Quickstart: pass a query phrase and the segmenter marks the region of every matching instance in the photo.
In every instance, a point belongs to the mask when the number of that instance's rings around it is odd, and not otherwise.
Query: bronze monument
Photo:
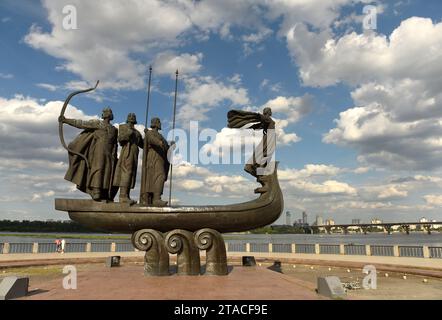
[[[63,145],[67,148],[69,155],[69,167],[65,176],[65,179],[76,184],[78,189],[89,194],[94,201],[107,200],[113,201],[116,191],[112,184],[117,158],[117,140],[118,130],[110,123],[113,119],[113,111],[109,108],[104,108],[102,114],[102,120],[91,120],[87,121],[72,119],[68,119],[64,117],[64,112],[71,98],[76,94],[86,91],[86,90],[73,93],[69,96],[64,105],[59,120],[60,125],[67,124],[83,130],[67,147],[65,146],[63,136],[59,135]]]
[[[261,181],[261,177],[265,176],[275,170],[274,165],[275,163],[272,159],[276,146],[275,121],[271,118],[272,114],[271,108],[267,107],[263,109],[263,114],[253,112],[234,110],[228,111],[228,128],[242,128],[249,124],[254,123],[248,128],[255,130],[263,130],[263,138],[259,145],[256,147],[252,156],[247,162],[244,168],[245,171],[257,178],[259,182],[263,184],[262,187],[255,189],[255,193],[262,193],[267,191],[268,187],[265,183],[265,181]]]
[[[137,170],[139,150],[138,148],[143,148],[143,139],[138,130],[134,127],[137,122],[135,113],[129,113],[127,119],[126,124],[120,125],[119,130],[118,141],[122,147],[116,167],[115,176],[113,182],[113,186],[119,187],[120,191],[119,200],[120,202],[133,204],[137,202],[130,199],[130,189],[135,188]]]
[[[160,200],[163,193],[164,184],[167,179],[170,165],[168,158],[168,151],[170,146],[164,138],[159,132],[161,129],[161,122],[159,118],[153,118],[151,121],[151,130],[145,128],[145,151],[147,154],[144,173],[146,175],[143,180],[144,184],[142,187],[143,193],[140,198],[148,200],[145,204],[160,207],[167,205],[167,201]]]
[[[227,261],[225,244],[221,233],[246,231],[267,225],[279,218],[283,208],[283,198],[277,176],[277,165],[271,159],[275,149],[275,137],[270,135],[275,126],[270,109],[265,109],[263,114],[233,110],[228,112],[228,126],[232,128],[241,128],[248,125],[253,129],[263,129],[264,137],[253,156],[244,169],[255,176],[262,187],[255,190],[260,196],[252,201],[227,205],[184,206],[167,206],[161,199],[164,183],[168,177],[169,163],[166,155],[170,146],[160,134],[161,123],[158,118],[152,119],[151,131],[146,129],[144,143],[144,154],[142,166],[145,173],[143,190],[148,201],[137,204],[129,198],[129,190],[134,187],[136,173],[136,161],[138,150],[143,144],[142,138],[134,127],[136,120],[135,115],[129,115],[127,124],[121,126],[118,140],[122,147],[115,174],[113,169],[116,162],[117,130],[110,123],[112,116],[111,109],[104,109],[102,121],[83,122],[63,118],[63,113],[70,99],[76,94],[93,90],[94,88],[72,93],[67,99],[60,117],[60,128],[64,122],[85,129],[67,148],[70,162],[68,180],[76,183],[80,190],[92,194],[93,200],[83,199],[55,199],[55,209],[63,211],[67,211],[71,219],[87,227],[110,232],[131,233],[134,247],[145,252],[145,275],[169,275],[169,254],[178,254],[177,274],[200,275],[200,263],[199,250],[206,250],[206,275],[227,275]],[[120,202],[111,202],[114,191],[112,185],[120,187]],[[59,138],[65,146],[61,129]]]

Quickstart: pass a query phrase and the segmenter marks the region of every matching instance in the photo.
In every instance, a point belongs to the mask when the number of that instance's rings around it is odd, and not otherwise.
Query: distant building
[[[419,220],[420,223],[424,223],[429,222],[427,218],[423,217],[420,219]]]
[[[308,224],[307,218],[308,220],[307,214],[304,210],[302,213],[302,223],[304,224]]]
[[[326,225],[330,226],[335,225],[335,221],[332,219],[327,219],[326,221]]]
[[[355,225],[361,224],[361,223],[360,219],[352,219],[352,224]]]
[[[291,214],[288,210],[286,213],[286,225],[290,225],[289,226],[292,224],[291,221]]]
[[[379,218],[375,218],[371,220],[371,224],[382,224],[382,220],[378,219]]]
[[[323,220],[323,218],[322,217],[317,215],[316,218],[316,225],[319,226],[324,225]]]

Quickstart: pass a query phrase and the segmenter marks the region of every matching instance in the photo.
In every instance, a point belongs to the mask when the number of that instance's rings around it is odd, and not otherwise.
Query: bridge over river
[[[311,226],[312,229],[317,231],[325,229],[328,234],[331,234],[333,230],[339,229],[345,234],[349,234],[349,229],[358,230],[366,234],[375,228],[383,228],[385,232],[389,234],[393,231],[393,227],[398,226],[402,232],[409,234],[412,226],[416,227],[420,226],[430,235],[436,224],[437,225],[442,226],[442,222],[385,222],[375,224],[371,223],[359,224],[341,224],[327,225]]]

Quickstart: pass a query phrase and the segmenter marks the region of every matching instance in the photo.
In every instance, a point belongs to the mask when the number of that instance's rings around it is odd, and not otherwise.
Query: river
[[[411,246],[416,245],[420,246],[424,245],[431,246],[442,246],[442,233],[434,233],[430,235],[424,233],[398,234],[370,233],[366,235],[360,234],[351,234],[347,235],[337,234],[315,234],[311,235],[297,234],[225,234],[226,241],[234,242],[273,243],[290,243],[307,244],[311,243],[334,244],[364,244],[407,245]],[[8,242],[13,243],[46,242],[54,242],[55,238],[41,237],[20,236],[16,233],[1,232],[0,243]],[[122,239],[88,239],[79,237],[92,236],[110,236],[109,234],[84,234],[54,233],[54,235],[67,235],[71,236],[65,240],[68,242],[128,242],[128,240]],[[111,236],[126,236],[129,238],[129,235],[120,234]],[[34,235],[39,233],[27,233]],[[41,235],[46,235],[51,233],[45,233]]]

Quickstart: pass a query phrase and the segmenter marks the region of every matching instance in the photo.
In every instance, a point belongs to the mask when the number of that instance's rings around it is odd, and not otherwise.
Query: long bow
[[[99,79],[95,86],[87,89],[77,91],[70,94],[65,101],[60,113],[59,124],[59,133],[60,141],[63,147],[70,153],[78,156],[84,159],[88,169],[90,169],[90,166],[88,160],[85,155],[70,149],[66,144],[65,142],[63,130],[63,123],[60,118],[64,117],[64,115],[67,107],[70,101],[75,95],[92,91],[96,89],[99,83]]]

